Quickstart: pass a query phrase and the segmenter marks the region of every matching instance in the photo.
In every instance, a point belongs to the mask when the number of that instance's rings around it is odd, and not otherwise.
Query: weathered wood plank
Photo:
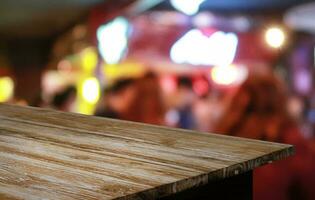
[[[216,180],[247,172],[269,162],[285,158],[293,153],[293,147],[289,145],[266,142],[191,131],[102,118],[59,112],[43,109],[0,104],[0,199],[155,199]]]

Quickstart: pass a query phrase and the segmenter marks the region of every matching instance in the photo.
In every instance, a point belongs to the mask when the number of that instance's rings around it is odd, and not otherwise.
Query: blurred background
[[[281,162],[273,167],[266,167],[255,174],[254,199],[314,199],[315,177],[315,84],[314,80],[315,64],[315,1],[307,0],[130,0],[26,0],[0,0],[0,102],[49,108],[65,111],[168,126],[292,144],[297,146],[297,154],[294,158]]]

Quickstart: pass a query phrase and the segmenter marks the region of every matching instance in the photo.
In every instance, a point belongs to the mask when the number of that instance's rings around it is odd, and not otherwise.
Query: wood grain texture
[[[214,181],[252,170],[264,164],[281,159],[293,154],[294,150],[291,145],[280,144],[198,132],[143,124],[88,116],[71,113],[66,113],[43,109],[0,104],[0,199],[95,199],[155,199]]]

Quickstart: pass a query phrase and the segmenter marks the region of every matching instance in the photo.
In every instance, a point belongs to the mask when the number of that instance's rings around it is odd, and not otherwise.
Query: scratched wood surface
[[[246,172],[264,164],[287,157],[293,153],[293,146],[259,141],[205,133],[147,125],[142,124],[60,112],[43,109],[0,104],[0,199],[63,199],[154,199],[179,192],[183,190],[205,184],[209,182]]]

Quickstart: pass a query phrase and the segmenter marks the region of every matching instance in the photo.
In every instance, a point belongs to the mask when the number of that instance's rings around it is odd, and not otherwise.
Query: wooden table
[[[101,118],[29,107],[22,107],[0,104],[0,199],[50,199],[54,200],[83,199],[224,199],[251,199],[252,193],[252,170],[260,166],[286,157],[293,154],[294,148],[290,145],[280,144],[198,132]]]

